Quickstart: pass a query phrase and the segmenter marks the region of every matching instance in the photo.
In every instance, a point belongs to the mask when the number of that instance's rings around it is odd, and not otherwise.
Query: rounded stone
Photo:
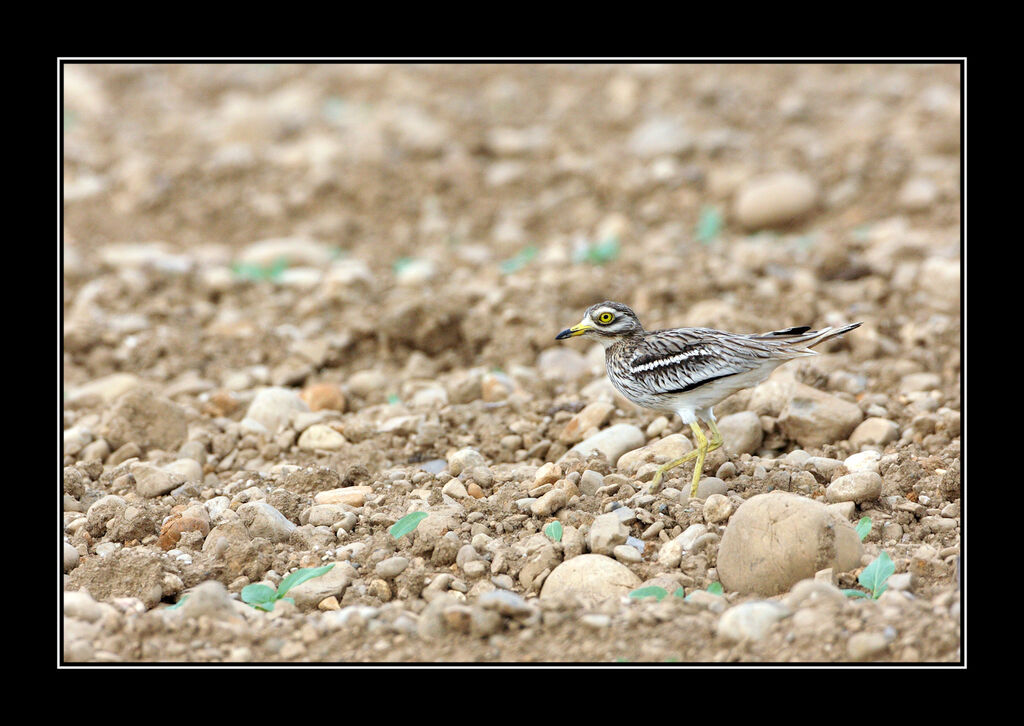
[[[720,617],[717,627],[717,635],[725,639],[739,642],[749,640],[754,641],[764,639],[772,625],[790,614],[789,609],[782,604],[770,601],[754,601],[737,605],[729,609]]]
[[[343,447],[346,441],[343,435],[329,426],[322,424],[314,424],[303,431],[298,440],[298,448],[309,451],[317,450],[335,451]]]
[[[851,434],[849,439],[851,444],[858,449],[864,446],[883,446],[897,439],[899,435],[899,427],[895,422],[879,417],[870,417],[861,422]]]
[[[389,579],[396,577],[404,571],[410,562],[406,557],[396,556],[384,560],[378,563],[375,568],[375,573],[382,578]]]
[[[288,424],[293,412],[309,412],[309,407],[294,390],[287,388],[271,387],[260,390],[254,398],[247,412],[246,417],[259,423],[271,433],[276,433]]]
[[[876,500],[882,495],[883,478],[877,473],[872,471],[858,471],[837,478],[826,488],[825,495],[826,501],[834,503],[848,501],[859,503]]]
[[[584,457],[589,457],[594,451],[603,454],[610,463],[615,464],[623,454],[644,445],[646,439],[642,431],[637,427],[631,424],[617,424],[599,432],[572,447],[568,453],[575,452]]]
[[[703,509],[703,514],[706,522],[716,523],[728,520],[733,510],[732,502],[725,496],[721,494],[712,494],[706,499]]]
[[[717,565],[720,579],[726,590],[770,596],[784,592],[801,580],[813,577],[816,572],[830,567],[837,572],[844,572],[859,566],[863,550],[858,535],[851,525],[830,514],[822,503],[786,492],[771,492],[753,497],[742,504],[732,516],[720,542]]]
[[[763,439],[763,430],[759,416],[753,411],[744,411],[726,416],[719,421],[718,426],[723,439],[723,445],[727,451],[737,455],[756,452],[761,446]]]
[[[817,201],[818,194],[816,184],[806,175],[790,172],[783,172],[757,177],[748,181],[740,190],[737,196],[734,209],[737,219],[741,225],[749,229],[753,229],[776,226],[788,223],[802,217],[813,209]]]
[[[640,585],[641,581],[628,567],[607,556],[595,554],[584,554],[565,561],[557,566],[546,579],[540,593],[540,599],[554,600],[565,597],[575,597],[588,603],[624,596]]]
[[[63,566],[64,572],[68,572],[72,570],[78,565],[80,558],[78,550],[67,542],[63,543]]]

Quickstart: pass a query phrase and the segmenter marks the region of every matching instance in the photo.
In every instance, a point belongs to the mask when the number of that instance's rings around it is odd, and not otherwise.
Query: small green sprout
[[[288,266],[288,261],[286,257],[282,256],[277,258],[269,265],[260,265],[248,263],[239,263],[237,262],[232,265],[232,271],[236,278],[247,280],[261,281],[266,280],[275,281],[279,280],[281,276]]]
[[[421,511],[415,511],[403,517],[394,524],[388,531],[396,540],[416,529],[419,523],[429,515],[425,512]]]
[[[629,598],[640,599],[648,597],[654,597],[659,602],[667,596],[667,592],[664,588],[657,586],[649,586],[634,590],[629,593]]]
[[[710,206],[706,206],[701,209],[696,228],[695,235],[697,241],[703,244],[710,244],[717,238],[721,230],[723,222],[722,216],[720,212],[716,207]]]
[[[276,590],[268,586],[260,584],[252,584],[243,588],[241,592],[241,599],[252,607],[266,611],[272,611],[276,602],[280,600],[290,601],[293,605],[295,599],[283,596],[291,589],[311,579],[324,575],[334,567],[334,563],[318,568],[301,568],[283,578]]]
[[[387,400],[388,404],[392,405],[399,404],[401,401],[400,397],[396,394],[393,393],[388,395]]]
[[[186,595],[173,605],[169,606],[166,610],[175,610],[181,607],[190,596]]]
[[[560,542],[563,535],[563,527],[560,521],[554,520],[543,529],[545,535],[555,542]]]
[[[620,242],[616,236],[611,236],[595,243],[589,243],[584,246],[577,249],[573,256],[574,263],[588,262],[594,265],[601,265],[614,260],[618,257],[621,249]]]
[[[855,597],[877,599],[884,593],[888,586],[886,582],[895,571],[895,565],[887,553],[883,550],[877,558],[864,568],[858,579],[859,583],[870,591],[868,593],[852,589],[844,589],[843,593],[849,597]]]
[[[535,258],[538,252],[538,248],[534,245],[530,245],[525,248],[515,256],[507,260],[502,261],[499,266],[500,270],[503,274],[511,274],[525,267],[529,262]]]
[[[870,517],[866,516],[859,520],[856,526],[856,531],[861,541],[863,541],[870,532],[872,528],[872,521]]]
[[[393,263],[393,271],[395,275],[400,275],[405,270],[417,262],[416,258],[408,257],[401,257]]]

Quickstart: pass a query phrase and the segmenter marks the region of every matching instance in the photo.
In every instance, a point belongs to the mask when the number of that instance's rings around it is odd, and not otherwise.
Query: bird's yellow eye
[[[605,324],[611,323],[614,319],[614,315],[610,312],[604,312],[599,315],[598,320],[600,323]]]

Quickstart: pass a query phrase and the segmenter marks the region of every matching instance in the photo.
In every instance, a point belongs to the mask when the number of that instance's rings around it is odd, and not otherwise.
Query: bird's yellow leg
[[[695,453],[697,459],[694,470],[690,495],[691,499],[696,496],[697,488],[701,477],[704,460],[707,453],[710,449],[710,445],[708,440],[696,422],[690,424],[698,442],[698,446]],[[717,430],[713,427],[713,439],[717,438],[719,441],[718,445],[721,446],[721,439],[720,435],[716,436]]]
[[[721,447],[723,443],[723,438],[720,433],[714,420],[709,420],[708,422],[712,435],[709,441],[708,452],[709,453]]]
[[[698,450],[693,450],[682,457],[673,461],[668,462],[658,469],[651,484],[647,489],[648,493],[653,494],[660,490],[664,474],[671,469],[676,467],[693,459],[698,456]]]

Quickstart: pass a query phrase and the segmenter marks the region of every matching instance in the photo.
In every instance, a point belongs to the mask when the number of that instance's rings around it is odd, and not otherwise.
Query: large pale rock
[[[815,207],[818,194],[816,184],[808,176],[790,172],[781,172],[751,179],[739,190],[735,203],[734,211],[740,224],[748,229],[757,229],[782,225],[803,217]]]
[[[289,424],[293,412],[309,412],[309,407],[296,391],[288,388],[276,387],[269,387],[259,391],[254,398],[247,412],[246,417],[260,423],[269,433],[274,434]]]
[[[597,428],[604,424],[615,408],[612,403],[605,401],[596,401],[587,405],[568,422],[559,436],[559,441],[568,444],[575,444],[582,440],[584,434],[592,428]]]
[[[641,584],[641,579],[626,566],[607,556],[595,554],[584,554],[565,561],[556,567],[546,579],[540,593],[540,598],[554,600],[569,596],[578,598],[586,604],[591,604],[610,598],[616,598],[626,595]]]
[[[616,466],[618,470],[629,475],[635,474],[642,464],[649,463],[664,464],[682,457],[694,448],[689,439],[681,433],[669,435],[658,441],[643,447],[629,451],[619,457]]]
[[[85,589],[98,600],[122,597],[136,597],[148,608],[156,606],[164,596],[165,562],[161,555],[141,547],[131,547],[117,550],[105,556],[94,556],[85,559],[70,573],[66,589],[71,590]]]
[[[883,481],[881,476],[875,471],[857,471],[839,477],[829,484],[825,493],[826,500],[831,503],[846,502],[860,503],[875,500],[881,497]]]
[[[246,526],[251,537],[262,537],[274,542],[287,542],[296,525],[288,520],[282,513],[265,501],[252,501],[238,507],[237,512],[241,520]]]
[[[69,389],[66,393],[63,404],[68,407],[94,404],[109,404],[125,393],[139,385],[140,381],[137,376],[129,373],[115,373]]]
[[[763,438],[763,431],[759,416],[753,411],[744,411],[725,416],[717,424],[723,439],[723,446],[729,452],[736,455],[755,452],[760,448]]]
[[[176,450],[187,438],[187,416],[184,408],[166,398],[160,397],[145,389],[135,388],[122,395],[104,417],[99,430],[112,449],[116,449],[127,443],[133,442],[143,449],[156,448],[168,451]]]
[[[716,628],[718,636],[730,641],[755,641],[763,639],[768,633],[772,625],[790,614],[789,609],[782,604],[770,601],[754,601],[736,605],[725,612],[720,618]]]
[[[807,385],[793,382],[789,390],[789,400],[779,419],[779,426],[784,434],[805,449],[816,448],[826,444],[847,439],[863,418],[863,414],[858,406]]]
[[[604,455],[610,463],[616,463],[621,456],[628,451],[641,447],[645,442],[645,436],[639,428],[630,424],[617,424],[599,432],[572,447],[560,461],[565,460],[571,453],[575,452],[585,458],[591,456],[595,451]]]
[[[129,467],[136,484],[136,491],[143,497],[151,498],[168,493],[185,482],[185,477],[180,474],[173,474],[146,463],[136,462]]]
[[[859,424],[850,436],[850,442],[857,449],[866,446],[883,446],[897,439],[899,435],[899,427],[894,421],[878,417],[869,417]]]
[[[312,451],[318,450],[335,451],[343,447],[346,443],[344,436],[330,426],[323,424],[314,424],[303,431],[298,440],[298,447],[303,450]]]
[[[857,567],[863,550],[857,533],[850,524],[830,514],[822,503],[786,492],[773,492],[753,497],[742,504],[731,517],[719,546],[717,566],[721,582],[727,590],[769,596],[784,592],[801,580],[812,577],[821,569],[831,568],[836,572],[844,572]]]

